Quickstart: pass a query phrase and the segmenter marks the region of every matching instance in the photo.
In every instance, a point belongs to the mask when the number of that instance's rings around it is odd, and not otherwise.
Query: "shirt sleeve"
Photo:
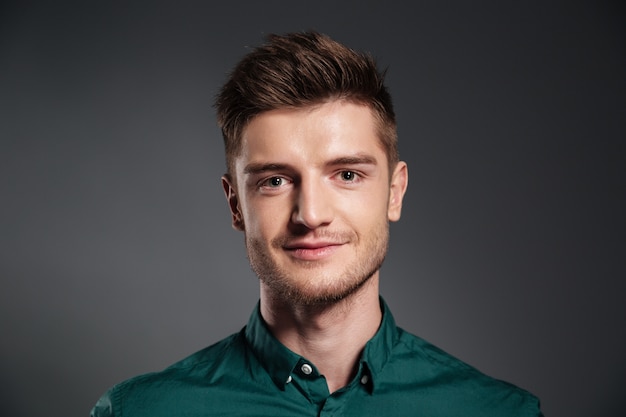
[[[108,391],[99,399],[91,411],[90,417],[114,417],[115,415],[111,398],[112,394],[111,391]]]
[[[540,405],[540,400],[535,396],[531,394],[529,394],[531,399],[530,404],[531,414],[528,414],[532,417],[544,417]]]

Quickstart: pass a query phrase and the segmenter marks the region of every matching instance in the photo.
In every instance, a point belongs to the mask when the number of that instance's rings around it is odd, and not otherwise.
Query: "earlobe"
[[[221,179],[222,185],[232,218],[232,225],[233,229],[240,231],[244,231],[244,226],[243,217],[239,205],[239,200],[232,180],[228,174],[225,174]]]
[[[392,174],[389,197],[388,210],[388,217],[389,221],[396,221],[400,220],[403,198],[408,186],[408,168],[406,163],[400,160],[397,164]]]

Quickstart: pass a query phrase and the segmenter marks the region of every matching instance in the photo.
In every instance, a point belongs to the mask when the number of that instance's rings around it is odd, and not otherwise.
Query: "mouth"
[[[284,250],[292,257],[299,260],[308,261],[323,260],[335,254],[344,244],[340,242],[293,242],[283,246]]]

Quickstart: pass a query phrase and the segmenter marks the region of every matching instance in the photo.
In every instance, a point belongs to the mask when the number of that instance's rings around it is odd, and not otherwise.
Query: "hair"
[[[267,36],[267,42],[245,55],[232,71],[216,98],[217,119],[224,140],[227,170],[229,174],[234,175],[234,159],[241,153],[241,136],[246,125],[257,115],[266,111],[289,108],[297,109],[316,105],[335,100],[342,100],[368,106],[376,119],[377,133],[387,156],[390,171],[394,169],[398,158],[396,121],[391,97],[384,83],[385,71],[379,71],[375,59],[369,54],[357,52],[323,34],[311,31],[281,35],[271,34]]]

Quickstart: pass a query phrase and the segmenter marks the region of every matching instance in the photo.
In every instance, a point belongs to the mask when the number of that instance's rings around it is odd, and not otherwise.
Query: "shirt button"
[[[363,375],[360,380],[361,384],[366,385],[369,380],[369,379],[368,375]]]
[[[313,370],[311,366],[310,365],[305,363],[301,366],[301,370],[305,375],[309,375],[311,374]]]
[[[286,384],[290,384],[288,383],[292,382],[292,377],[293,376],[289,375],[286,381]]]

